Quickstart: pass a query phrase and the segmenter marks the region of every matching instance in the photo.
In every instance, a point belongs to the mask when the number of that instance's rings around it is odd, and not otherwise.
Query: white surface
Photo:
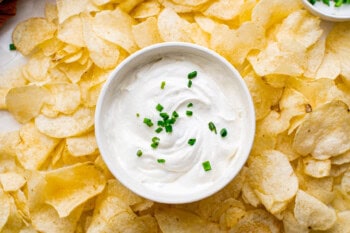
[[[304,5],[309,11],[315,15],[316,15],[325,20],[330,21],[338,22],[345,21],[350,21],[350,4],[343,4],[343,5],[339,7],[335,7],[334,5],[334,1],[330,1],[330,6],[329,6],[325,4],[320,1],[318,1],[313,5],[307,0],[303,0]]]
[[[14,69],[18,69],[25,61],[25,57],[24,59],[19,52],[15,51],[10,51],[8,45],[12,43],[11,34],[12,36],[12,31],[17,24],[17,23],[29,18],[37,16],[37,17],[44,16],[44,11],[46,2],[50,2],[54,3],[54,0],[18,0],[17,5],[17,11],[16,15],[7,21],[0,30],[0,77],[5,74],[10,72]],[[0,111],[0,133],[3,132],[19,129],[19,125],[12,117],[7,111]]]
[[[95,123],[96,137],[103,158],[112,173],[126,186],[139,195],[158,202],[171,203],[183,203],[195,201],[206,197],[221,189],[238,173],[248,157],[254,139],[255,127],[254,107],[247,87],[238,72],[223,58],[214,52],[201,46],[186,43],[174,42],[154,45],[139,51],[133,54],[122,62],[112,73],[101,93],[96,109]],[[115,98],[122,98],[123,90],[130,88],[129,80],[133,81],[133,71],[142,66],[166,56],[173,58],[180,55],[191,61],[191,57],[195,57],[199,64],[208,67],[211,63],[209,68],[203,70],[210,76],[213,71],[216,81],[208,77],[200,80],[200,72],[197,79],[193,79],[193,96],[190,98],[194,104],[192,117],[203,112],[195,109],[197,102],[195,98],[200,98],[202,92],[208,95],[204,100],[209,102],[208,116],[203,116],[197,119],[197,122],[178,132],[175,131],[182,128],[175,124],[182,124],[184,118],[175,123],[171,137],[175,137],[177,146],[168,150],[161,145],[162,141],[167,144],[167,140],[158,135],[161,139],[157,153],[164,150],[163,157],[169,164],[157,164],[149,153],[157,154],[153,151],[145,149],[145,156],[138,158],[136,154],[138,142],[142,143],[144,138],[138,138],[140,134],[144,136],[142,132],[134,132],[142,129],[142,119],[146,117],[139,103],[141,119],[137,119],[135,111],[129,106],[131,111],[127,111],[122,106],[117,106],[123,114],[124,118],[129,119],[127,128],[116,125],[118,130],[110,130],[115,124],[107,123],[112,120],[117,120],[112,111]],[[207,141],[205,146],[201,146],[204,150],[197,153],[206,153],[229,158],[222,158],[216,157],[210,160],[213,169],[207,173],[203,172],[201,157],[188,153],[187,155],[195,159],[194,164],[189,162],[191,166],[198,166],[187,173],[172,180],[174,174],[170,174],[167,170],[175,171],[174,167],[182,164],[170,164],[176,160],[176,155],[178,151],[185,153],[181,148],[183,145],[188,146],[187,141],[193,131],[198,131],[198,124],[209,132],[208,121],[218,122],[220,117],[213,112],[221,113],[216,107],[215,98],[211,101],[209,96],[211,92],[208,88],[215,90],[215,85],[228,98],[234,98],[238,101],[233,103],[236,114],[241,114],[239,125],[234,124],[234,130],[230,131],[230,125],[227,132],[239,143],[226,143],[235,145],[237,150],[236,155],[232,153],[225,154],[228,148],[222,149],[224,143],[219,143],[213,139],[224,140],[220,136],[219,131],[224,126],[217,124],[218,134],[205,135],[205,139],[196,136],[198,140],[214,140],[213,144]],[[119,161],[132,159],[121,156],[132,156],[136,159],[152,160],[148,166],[143,166],[138,162],[134,168],[122,166],[126,164]],[[184,90],[176,91],[170,96],[164,98],[159,94],[160,99],[171,98],[176,99],[174,105],[181,103],[182,98],[187,90],[187,77],[185,76],[183,82]],[[173,108],[166,109],[170,114],[174,110],[183,116],[187,103]],[[149,103],[147,95],[143,102],[149,108],[154,109],[158,102]],[[151,137],[157,135],[145,131],[146,136],[150,140],[144,144],[149,148]],[[127,147],[131,144],[130,140],[136,142],[135,147],[125,151],[121,147]],[[167,79],[165,88],[176,88],[174,84]],[[138,86],[137,90],[131,91],[127,97],[129,100],[136,92],[142,87]],[[134,118],[141,122],[137,127],[129,121]],[[155,84],[159,90],[161,81],[157,80]],[[208,84],[198,84],[200,88],[195,88],[197,82],[204,82]],[[230,120],[225,111],[222,117]],[[147,176],[147,180],[139,178],[141,172],[141,176]],[[230,108],[233,106],[218,106],[222,108]],[[119,145],[118,151],[114,149],[114,145]],[[166,76],[176,75],[176,71]],[[152,178],[149,173],[156,173]],[[192,64],[191,69],[198,64]],[[157,119],[149,115],[154,121]],[[219,94],[212,93],[213,97]],[[202,118],[204,125],[200,123]],[[160,181],[159,178],[163,179],[165,182]],[[138,169],[142,171],[133,172]],[[184,139],[185,143],[180,144]],[[222,75],[217,75],[220,71]]]

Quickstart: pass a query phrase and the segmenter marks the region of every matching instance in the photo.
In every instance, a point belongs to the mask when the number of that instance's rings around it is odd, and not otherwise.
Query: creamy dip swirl
[[[106,133],[116,159],[123,170],[141,184],[164,193],[184,192],[193,193],[206,189],[214,182],[218,181],[232,167],[234,159],[240,149],[244,132],[246,112],[244,109],[237,85],[231,81],[232,77],[227,77],[227,73],[205,59],[197,56],[187,55],[170,55],[142,66],[128,74],[119,84],[114,92],[114,97],[104,122]],[[171,114],[174,110],[180,115],[173,125],[173,131],[167,134],[164,130],[160,133],[156,133],[157,121],[162,119],[156,109],[156,104],[160,104],[164,107],[163,111]],[[197,71],[197,77],[192,80],[192,88],[187,87],[188,81],[187,74],[193,71]],[[159,146],[155,149],[150,146],[155,135],[160,139]],[[212,169],[208,171],[204,170],[202,165],[204,161],[209,161]],[[217,134],[209,130],[208,123],[213,121],[217,130]],[[143,123],[144,118],[150,118],[154,124],[151,128]],[[220,132],[222,128],[226,128],[228,133],[226,137],[221,137]],[[192,146],[188,144],[188,139],[195,138],[197,142]],[[143,155],[139,158],[136,154],[138,150],[142,150]],[[187,110],[193,111],[193,116],[186,116]],[[164,159],[166,163],[159,163],[157,159]],[[165,88],[161,89],[161,82],[165,82]],[[194,104],[190,108],[186,105],[190,103]]]
[[[323,13],[331,16],[350,17],[350,4],[343,4],[339,7],[336,7],[334,1],[330,1],[330,5],[329,6],[326,4],[322,2],[317,1],[313,6]]]

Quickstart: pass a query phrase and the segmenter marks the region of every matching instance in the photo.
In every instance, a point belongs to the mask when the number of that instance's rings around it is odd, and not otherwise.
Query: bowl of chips
[[[133,54],[122,62],[112,73],[102,89],[96,108],[95,121],[95,130],[97,142],[102,156],[113,175],[132,191],[139,195],[157,202],[166,203],[187,203],[205,198],[221,189],[235,177],[246,162],[253,142],[255,129],[255,117],[252,99],[246,86],[236,69],[225,59],[211,50],[198,45],[180,42],[167,42],[149,46]]]

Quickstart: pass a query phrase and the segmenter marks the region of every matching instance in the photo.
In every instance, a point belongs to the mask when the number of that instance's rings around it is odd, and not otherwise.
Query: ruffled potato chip
[[[62,23],[71,16],[78,15],[83,12],[89,12],[98,10],[98,8],[89,0],[57,0],[57,4],[58,14],[59,23]]]
[[[28,62],[22,69],[23,74],[25,78],[29,81],[33,83],[38,82],[36,83],[45,82],[47,79],[47,74],[49,69],[52,64],[51,63],[51,59],[41,52],[37,52],[32,56],[31,57]]]
[[[138,46],[138,47],[143,48],[150,45],[162,42],[159,31],[158,32],[157,19],[154,17],[150,17],[145,20],[145,21],[138,24],[137,25],[133,25],[132,28],[133,35]]]
[[[331,162],[329,159],[325,160],[317,160],[311,157],[305,157],[307,158],[303,158],[304,168],[304,170],[305,174],[318,178],[325,177],[330,175],[331,166]]]
[[[67,148],[70,154],[74,156],[83,156],[92,154],[97,153],[97,145],[94,133],[93,132],[80,136],[68,138],[67,137],[66,142]]]
[[[83,30],[81,18],[80,19],[79,15],[76,15],[69,18],[59,25],[57,34],[57,38],[66,43],[81,47],[85,47],[85,42],[83,36]]]
[[[220,0],[214,2],[204,11],[204,15],[217,18],[221,20],[232,20],[239,15],[241,7],[243,6],[244,2],[244,0]]]
[[[156,0],[151,0],[143,2],[139,5],[133,10],[132,15],[135,19],[148,19],[148,18],[157,16],[161,10],[160,5],[160,3]],[[134,38],[137,39],[137,37]]]
[[[1,205],[0,212],[0,231],[1,231],[7,222],[10,215],[10,201],[8,196],[0,187],[0,207]]]
[[[0,174],[0,183],[1,183],[4,190],[5,191],[7,192],[12,191],[12,192],[16,191],[22,187],[25,183],[26,181],[24,177],[20,174],[13,172],[6,172],[8,173],[4,173]]]

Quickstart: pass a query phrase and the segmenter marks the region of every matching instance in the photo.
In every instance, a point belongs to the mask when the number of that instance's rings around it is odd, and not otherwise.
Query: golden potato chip
[[[155,218],[157,219],[159,226],[163,233],[184,232],[218,232],[219,230],[218,225],[208,222],[207,222],[198,216],[190,212],[183,210],[175,208],[160,208],[156,209],[155,214]]]
[[[39,52],[32,55],[27,64],[23,66],[22,71],[24,76],[28,81],[33,82],[43,82],[47,80],[47,74],[49,69],[51,65],[51,61],[50,57],[45,56],[45,54],[41,52]]]
[[[254,190],[255,193],[269,212],[274,214],[279,213],[285,209],[298,190],[298,180],[290,164],[286,155],[278,151],[271,150],[262,152],[261,156],[254,157],[254,158],[249,166],[249,171],[248,180],[250,185]]]
[[[47,117],[41,114],[35,119],[35,125],[39,131],[51,137],[58,138],[62,138],[74,136],[81,134],[89,130],[93,126],[94,122],[94,113],[93,109],[89,108],[80,108],[72,115],[66,115],[62,114],[54,118]]]
[[[58,26],[57,37],[57,38],[66,43],[81,47],[85,47],[85,42],[83,36],[83,30],[81,18],[80,19],[79,15],[74,15],[66,20],[61,24]]]
[[[245,203],[249,204],[255,207],[257,207],[261,202],[255,193],[253,189],[249,184],[249,182],[245,182],[242,191],[242,199],[243,199]]]
[[[207,0],[173,0],[174,3],[180,5],[194,6],[198,6],[203,4],[209,1]]]
[[[1,231],[7,222],[10,214],[10,203],[8,195],[0,188],[0,207],[1,205],[0,212],[0,231]]]
[[[7,109],[6,102],[6,97],[9,91],[9,88],[0,88],[0,110],[5,110]]]
[[[44,18],[32,18],[25,21],[19,23],[15,28],[12,35],[12,40],[17,50],[21,52],[24,55],[28,55],[41,43],[53,37],[56,30],[56,26],[52,23],[48,21]]]
[[[26,86],[14,88],[10,89],[6,97],[6,105],[9,112],[14,116],[17,121],[21,123],[25,123],[29,121],[35,117],[40,113],[41,108],[45,101],[49,93],[43,88],[35,85],[29,85],[31,86]]]
[[[66,141],[67,148],[70,154],[74,156],[83,156],[92,154],[97,153],[98,150],[96,141],[95,136],[93,132],[90,132],[90,133],[80,136],[67,138]]]
[[[120,4],[118,6],[120,9],[127,13],[128,13],[134,9],[138,4],[144,1],[145,0],[123,0],[125,1],[120,1]]]
[[[276,148],[275,149],[283,153],[287,156],[289,161],[294,161],[301,156],[297,153],[292,149],[293,137],[295,135],[291,135],[287,132],[285,132],[278,135],[277,138]]]
[[[39,132],[35,126],[32,122],[31,122],[22,126],[20,130],[20,135],[21,141],[17,147],[16,152],[18,160],[24,168],[29,169],[38,169],[45,161],[48,157],[50,153],[54,148],[58,144],[59,140],[54,138],[49,137]]]
[[[312,78],[316,77],[316,74],[319,68],[320,67],[324,57],[326,48],[326,38],[325,36],[321,36],[321,38],[313,45],[308,49],[307,54],[308,59],[307,64],[308,62],[307,67],[305,71],[304,76],[308,78]]]
[[[299,190],[296,195],[294,211],[294,215],[297,221],[301,224],[308,227],[309,229],[316,230],[326,230],[332,227],[336,220],[336,214],[334,210],[318,200],[314,197],[301,190]]]
[[[58,18],[58,13],[57,6],[55,4],[49,3],[47,2],[45,6],[45,18],[50,22],[56,23],[55,22]]]
[[[95,33],[100,37],[121,47],[130,53],[134,52],[138,49],[133,37],[132,30],[132,25],[134,24],[134,20],[127,14],[119,9],[112,11],[106,11],[98,13],[95,16],[92,20],[92,28]]]
[[[173,41],[192,42],[190,35],[189,29],[191,24],[184,19],[183,19],[173,10],[169,8],[164,8],[158,17],[158,27],[160,35],[163,40],[168,42]]]
[[[332,233],[346,233],[350,231],[350,221],[349,223],[350,215],[350,211],[348,210],[346,211],[344,211],[337,213],[337,218],[336,222],[333,226],[333,227],[327,230],[327,232]]]
[[[304,170],[305,174],[318,178],[325,177],[330,175],[331,166],[331,162],[329,159],[323,160],[317,160],[311,157],[305,157],[307,158],[303,158],[304,168]]]
[[[106,181],[103,173],[92,164],[90,163],[86,163],[82,164],[78,164],[46,172],[45,177],[46,183],[44,187],[45,202],[55,208],[61,218],[69,216],[74,209],[87,200],[102,192],[105,186]]]
[[[148,46],[154,44],[162,42],[162,40],[159,33],[157,23],[157,19],[154,17],[150,17],[145,20],[145,21],[138,24],[132,26],[132,32],[135,39],[135,41],[138,47],[143,48]]]
[[[316,79],[326,78],[331,79],[336,79],[341,72],[341,65],[340,61],[336,55],[332,51],[326,50],[326,51],[321,64],[318,69],[315,76]]]
[[[283,228],[285,233],[308,233],[309,231],[309,229],[307,227],[307,226],[299,224],[295,218],[292,212],[293,211],[286,211],[283,216]]]
[[[302,155],[310,154],[316,159],[327,159],[345,152],[350,149],[350,144],[346,142],[350,141],[350,117],[347,104],[341,101],[333,101],[323,105],[316,109],[306,117],[304,121],[297,130],[296,133],[293,144],[293,148]]]
[[[350,193],[350,171],[348,171],[344,173],[341,181],[341,187],[346,193]]]
[[[24,177],[20,174],[13,172],[6,172],[8,173],[4,173],[0,174],[0,182],[3,188],[3,190],[7,192],[12,191],[16,191],[22,187],[25,183],[26,181]]]
[[[169,8],[176,12],[177,13],[189,13],[198,9],[198,7],[192,6],[183,5],[177,4],[170,0],[159,0],[159,1],[165,8]]]
[[[231,20],[238,16],[239,15],[241,6],[244,4],[244,0],[221,0],[213,2],[204,12],[204,15],[211,17],[214,17],[223,20]],[[185,4],[188,5],[190,4]]]
[[[109,3],[119,3],[123,0],[92,0],[93,3],[99,6]]]
[[[70,63],[77,62],[78,60],[79,64],[81,64],[79,60],[81,59],[84,54],[84,50],[83,49],[79,50],[79,51],[72,54],[66,56],[63,61],[65,63]]]
[[[0,87],[3,88],[10,88],[22,86],[26,84],[27,82],[27,81],[23,75],[21,69],[15,68],[17,69],[9,69],[1,72],[0,75]]]
[[[21,140],[20,139],[19,132],[17,130],[6,132],[3,133],[0,133],[0,155],[1,153],[4,159],[6,156],[7,155],[12,156],[16,156],[16,149],[19,144]],[[4,164],[4,161],[2,161],[2,164]],[[0,167],[1,168],[3,168],[4,167]],[[1,173],[1,169],[0,170]]]
[[[79,62],[75,62],[68,64],[63,63],[57,66],[58,69],[61,70],[72,83],[76,83],[79,82],[83,74],[91,67],[92,63],[93,62],[89,61],[88,62],[84,64],[80,64]]]
[[[92,26],[92,20],[90,16],[86,14],[81,15],[83,23],[83,34],[85,42],[91,58],[94,63],[98,66],[104,69],[114,68],[118,64],[119,58],[119,51],[118,46],[99,37],[94,33]]]
[[[138,19],[147,19],[151,17],[154,17],[158,15],[161,9],[160,8],[160,3],[156,0],[149,0],[142,3],[135,8],[132,13],[133,18]],[[137,39],[136,36],[135,39]]]
[[[194,19],[198,25],[199,25],[202,30],[210,34],[212,34],[215,28],[218,24],[216,21],[208,17],[200,15],[196,15],[195,14]]]
[[[195,23],[191,23],[191,26],[190,24],[189,29],[191,32],[190,36],[193,43],[206,47],[209,47],[210,39],[210,35],[201,29],[199,25],[198,24],[194,22]]]
[[[87,11],[88,12],[96,10],[98,10],[98,8],[91,3],[90,0],[57,0],[57,4],[58,14],[59,23],[62,23],[71,16],[78,15],[83,12]]]
[[[337,165],[341,165],[346,163],[350,163],[350,151],[348,151],[346,152],[341,154],[337,156],[331,158],[331,163]]]

